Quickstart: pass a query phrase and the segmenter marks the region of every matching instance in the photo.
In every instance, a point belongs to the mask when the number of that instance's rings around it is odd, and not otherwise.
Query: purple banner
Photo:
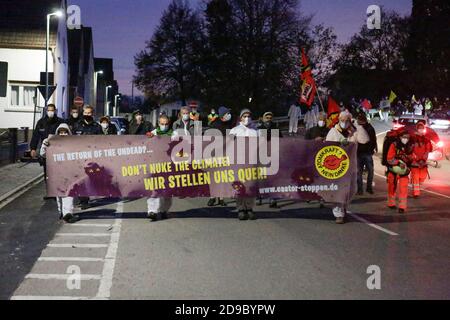
[[[354,144],[344,147],[337,144],[306,141],[300,138],[275,139],[267,143],[264,138],[228,138],[224,141],[207,138],[190,144],[185,141],[175,141],[169,137],[123,136],[71,136],[67,137],[52,137],[47,154],[48,196],[70,196],[74,197],[91,196],[122,198],[161,197],[255,197],[286,198],[304,200],[322,200],[335,203],[349,203],[356,192],[356,177],[357,173],[356,148]]]

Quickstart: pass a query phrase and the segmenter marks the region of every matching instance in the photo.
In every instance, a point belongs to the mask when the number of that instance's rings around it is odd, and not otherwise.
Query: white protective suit
[[[316,114],[314,110],[310,110],[305,114],[304,123],[305,121],[306,131],[318,125],[318,119]]]
[[[257,137],[259,136],[259,132],[255,129],[254,129],[249,126],[248,127],[240,123],[237,127],[233,128],[230,132],[230,135],[232,135],[236,137]],[[256,204],[256,198],[254,197],[245,197],[243,198],[241,197],[236,199],[236,202],[238,211],[244,211],[253,210]]]
[[[331,129],[327,136],[326,141],[329,142],[335,142],[342,143],[345,139],[349,142],[356,142],[357,140],[357,135],[353,134],[346,138],[342,135],[341,131],[340,126],[338,123],[336,126]],[[333,209],[333,213],[336,218],[344,218],[345,216],[346,208],[342,206],[338,206]]]
[[[73,214],[74,208],[74,198],[72,197],[57,197],[57,206],[59,214],[63,217],[67,215],[68,214]],[[41,146],[40,153],[41,157],[45,158],[46,156],[47,149],[49,145],[49,140],[48,138],[43,141],[43,142]],[[64,129],[68,131],[70,136],[72,133],[68,125],[64,123],[58,127],[56,131],[56,135],[59,135],[59,130]]]
[[[301,111],[300,107],[296,106],[297,105],[292,105],[290,108],[288,115],[289,119],[290,119],[289,126],[289,134],[294,133],[296,134],[298,131],[298,123],[301,116]]]

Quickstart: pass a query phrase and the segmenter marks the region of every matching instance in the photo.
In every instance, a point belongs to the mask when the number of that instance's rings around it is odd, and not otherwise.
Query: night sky
[[[134,55],[145,47],[145,41],[150,39],[154,28],[158,25],[161,15],[171,0],[68,0],[69,4],[75,4],[81,7],[83,25],[92,27],[94,34],[94,43],[95,57],[114,58],[115,76],[119,83],[121,94],[131,94],[131,80],[134,73]],[[301,9],[304,14],[315,14],[314,23],[323,23],[334,28],[340,42],[346,42],[355,33],[366,20],[366,10],[369,5],[374,4],[381,5],[388,9],[393,9],[403,15],[411,13],[412,0],[305,0],[301,0]],[[191,4],[197,6],[199,1],[190,0]]]

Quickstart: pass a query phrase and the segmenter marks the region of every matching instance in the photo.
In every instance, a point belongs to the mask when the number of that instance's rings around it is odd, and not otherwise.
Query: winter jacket
[[[232,135],[236,137],[257,137],[259,136],[259,132],[255,129],[250,126],[245,126],[241,123],[230,131],[230,135]]]
[[[76,124],[73,130],[73,134],[76,135],[103,135],[102,128],[98,123],[94,121],[91,123],[86,123],[86,120],[82,120]]]
[[[46,139],[47,139],[50,134],[55,134],[56,130],[64,121],[58,117],[50,118],[46,116],[38,121],[34,130],[30,144],[30,150],[37,150],[40,143]]]
[[[130,123],[129,130],[129,134],[132,135],[146,135],[146,134],[151,132],[154,128],[152,124],[150,122],[144,121],[140,124],[139,125],[135,122],[137,121],[134,121]]]

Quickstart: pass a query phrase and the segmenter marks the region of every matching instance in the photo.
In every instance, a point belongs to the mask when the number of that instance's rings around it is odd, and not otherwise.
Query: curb
[[[3,202],[9,198],[19,193],[25,189],[26,189],[37,182],[39,180],[44,178],[44,173],[42,173],[16,188],[0,196],[0,208],[2,203]]]

